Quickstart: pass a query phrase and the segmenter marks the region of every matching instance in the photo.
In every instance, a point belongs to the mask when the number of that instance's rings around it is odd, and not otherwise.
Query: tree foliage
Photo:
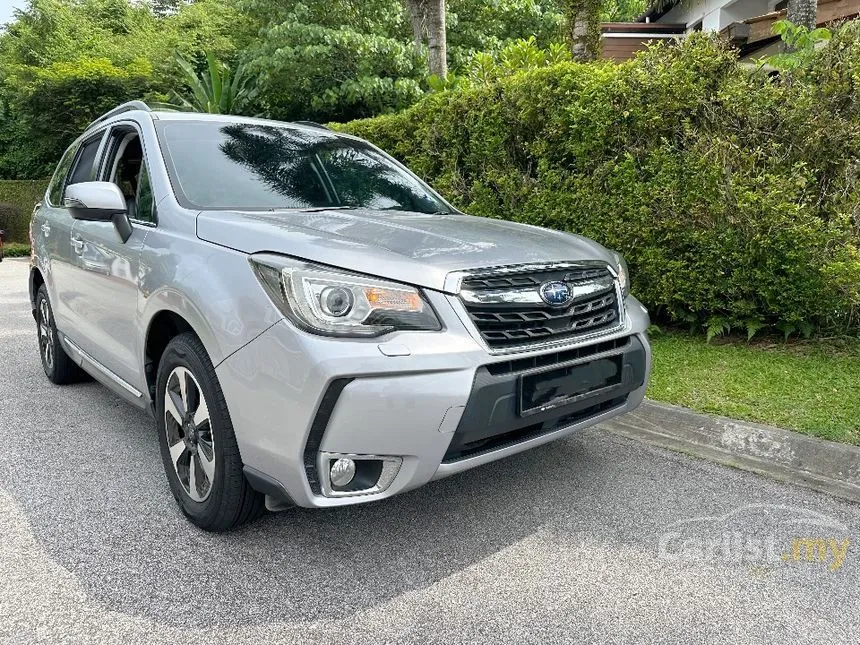
[[[775,68],[783,71],[792,70],[797,71],[807,66],[814,57],[814,50],[832,37],[832,32],[826,28],[809,29],[808,27],[794,24],[788,20],[780,20],[775,23],[772,31],[780,37],[785,46],[785,51],[767,57],[766,62]]]
[[[91,120],[125,101],[145,96],[153,90],[152,69],[148,61],[139,59],[122,66],[116,65],[106,58],[81,58],[73,62],[53,62],[15,80],[15,94],[0,110],[0,177],[18,177],[37,178],[49,176],[63,151],[85,128]]]
[[[471,61],[475,53],[482,52],[496,54],[508,45],[518,40],[533,37],[538,47],[547,48],[550,44],[564,41],[563,33],[564,15],[561,0],[540,1],[536,0],[497,0],[493,2],[480,2],[473,0],[448,0],[448,31],[449,63],[454,73],[460,73]]]
[[[610,22],[633,21],[645,11],[650,4],[648,0],[604,0],[601,4],[601,22]]]
[[[194,0],[149,0],[152,11],[156,16],[163,17],[176,13],[180,9],[183,4],[189,3]]]
[[[145,5],[132,4],[124,0],[30,0],[29,6],[20,12],[17,20],[9,24],[6,34],[0,38],[0,69],[7,70],[23,67],[43,67],[56,62],[68,62],[86,57],[107,59],[118,65],[124,65],[140,58],[152,59],[159,42],[157,21]]]
[[[0,178],[38,178],[50,173],[60,154],[94,117],[124,101],[134,99],[166,99],[170,91],[182,86],[183,70],[174,63],[174,51],[191,58],[206,49],[223,60],[234,61],[238,50],[246,46],[254,27],[229,1],[205,0],[180,5],[177,11],[161,18],[153,14],[147,4],[118,0],[31,0],[4,33],[0,33]]]
[[[326,3],[281,2],[276,10],[270,2],[260,0],[243,5],[262,22],[259,38],[250,46],[245,57],[250,71],[259,75],[262,107],[271,116],[282,119],[334,120],[398,110],[413,103],[423,94],[421,86],[425,63],[408,38],[407,21],[402,5],[395,0],[371,0],[367,2],[336,0]]]

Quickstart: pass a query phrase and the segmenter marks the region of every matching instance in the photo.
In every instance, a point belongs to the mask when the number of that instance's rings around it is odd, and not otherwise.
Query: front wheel
[[[157,376],[157,420],[162,458],[171,490],[182,511],[195,524],[206,531],[222,531],[235,528],[259,516],[264,509],[264,496],[251,488],[246,479],[227,406],[213,366],[200,340],[193,333],[182,333],[170,342],[162,355]]]

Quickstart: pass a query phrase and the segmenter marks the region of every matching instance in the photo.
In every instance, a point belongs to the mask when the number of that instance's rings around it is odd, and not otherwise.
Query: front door
[[[151,208],[148,177],[139,135],[132,125],[120,125],[113,128],[105,145],[105,162],[97,178],[115,183],[124,191],[133,233],[126,242],[122,241],[112,222],[75,220],[71,234],[71,246],[76,258],[76,289],[81,295],[74,305],[74,323],[81,333],[80,346],[88,354],[114,374],[141,391],[145,391],[145,378],[139,360],[141,335],[137,325],[138,312],[139,257],[148,229],[140,220],[144,206]]]

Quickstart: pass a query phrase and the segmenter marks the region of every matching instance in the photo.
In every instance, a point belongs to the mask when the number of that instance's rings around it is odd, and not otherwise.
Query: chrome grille
[[[616,279],[606,266],[597,266],[565,264],[529,269],[502,268],[469,274],[461,280],[460,298],[471,320],[488,346],[494,350],[559,340],[611,330],[621,325]],[[571,290],[571,298],[561,306],[548,305],[541,297],[541,286],[548,282],[562,282]]]

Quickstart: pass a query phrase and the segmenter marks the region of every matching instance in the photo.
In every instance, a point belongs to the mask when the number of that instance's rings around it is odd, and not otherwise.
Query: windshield
[[[423,213],[451,212],[450,208],[431,192],[428,186],[404,171],[388,157],[368,144],[339,136],[329,131],[283,127],[264,124],[167,120],[158,123],[158,132],[167,161],[172,183],[180,202],[186,207],[205,209],[296,209],[362,207],[373,209],[413,211]]]

